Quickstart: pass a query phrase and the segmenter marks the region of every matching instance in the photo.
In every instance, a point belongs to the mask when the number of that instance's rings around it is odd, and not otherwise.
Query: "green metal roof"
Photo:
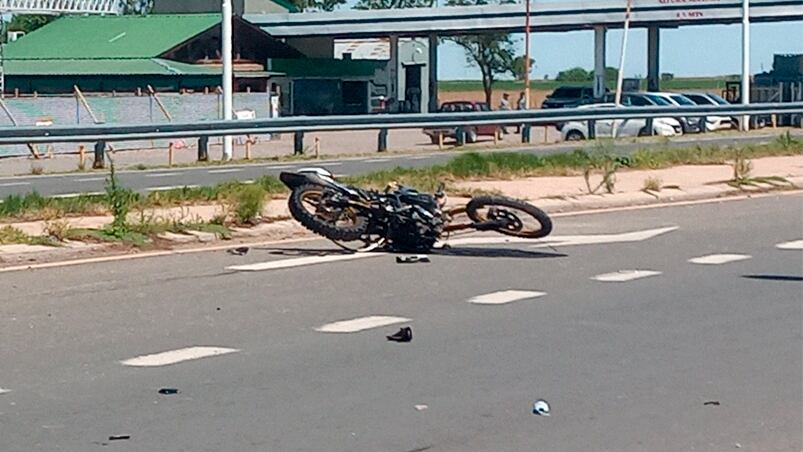
[[[147,59],[154,58],[216,25],[222,20],[220,14],[165,14],[144,16],[71,16],[63,17],[7,45],[5,49],[5,58],[9,60],[112,59]]]
[[[194,65],[156,58],[138,58],[134,59],[73,59],[5,60],[5,72],[7,76],[43,76],[66,75],[166,75],[170,76],[183,75],[221,75],[220,69]]]

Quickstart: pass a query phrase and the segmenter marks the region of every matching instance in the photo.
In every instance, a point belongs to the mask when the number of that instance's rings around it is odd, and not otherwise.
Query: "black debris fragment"
[[[178,389],[174,388],[162,388],[160,389],[159,389],[158,393],[164,395],[174,395],[179,393],[180,392]]]
[[[386,336],[389,341],[399,342],[404,343],[412,341],[412,331],[410,327],[403,327],[395,334],[390,336]]]
[[[236,248],[227,250],[228,253],[234,255],[240,256],[244,256],[248,253],[250,249],[247,247],[240,247]]]
[[[111,441],[130,440],[131,436],[129,435],[111,435],[113,436],[109,436],[108,440]]]
[[[703,405],[707,406],[709,405],[714,406],[719,406],[721,405],[719,401],[707,401],[703,403],[705,404]]]
[[[551,409],[547,401],[543,400],[544,399],[539,399],[534,402],[533,407],[533,414],[541,416],[550,416]]]

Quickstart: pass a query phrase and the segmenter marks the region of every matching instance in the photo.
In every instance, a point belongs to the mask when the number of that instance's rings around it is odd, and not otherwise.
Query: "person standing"
[[[506,111],[510,111],[511,107],[509,95],[508,93],[503,93],[501,101],[500,100],[499,110]],[[503,135],[508,133],[505,127],[503,125],[501,129]]]

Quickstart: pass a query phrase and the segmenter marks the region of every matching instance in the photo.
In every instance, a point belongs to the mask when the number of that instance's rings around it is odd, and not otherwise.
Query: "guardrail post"
[[[649,136],[654,136],[655,133],[654,128],[654,123],[653,118],[648,118],[646,121],[646,125],[647,131]]]
[[[386,129],[380,129],[378,136],[377,151],[378,152],[386,152],[387,150],[387,144],[388,130]]]
[[[198,139],[198,158],[197,156],[199,162],[204,162],[209,160],[208,151],[209,136],[203,136]]]
[[[531,143],[531,138],[532,126],[528,124],[524,124],[521,130],[521,142],[525,144],[527,144]]]
[[[294,132],[294,148],[293,155],[303,155],[304,151],[303,141],[304,137],[304,132]]]
[[[171,141],[168,145],[168,167],[172,167],[174,163],[174,143]]]
[[[704,116],[700,118],[700,123],[699,125],[700,133],[707,133],[707,117]]]
[[[461,146],[465,145],[466,137],[466,133],[464,128],[462,127],[457,127],[456,132],[456,146],[460,147]]]
[[[101,169],[105,168],[105,159],[106,141],[99,141],[95,143],[94,150],[94,156],[93,169]]]
[[[588,135],[588,139],[591,140],[596,139],[595,121],[593,120],[588,120],[587,123]]]
[[[78,167],[81,172],[85,169],[85,147],[82,143],[81,145],[79,145],[78,153],[79,157],[79,163]]]

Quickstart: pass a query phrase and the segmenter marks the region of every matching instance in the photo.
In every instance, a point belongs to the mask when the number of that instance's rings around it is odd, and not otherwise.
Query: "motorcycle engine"
[[[428,251],[437,241],[443,229],[444,222],[441,209],[436,200],[433,196],[410,191],[401,193],[399,197],[400,204],[395,207],[395,213],[391,218],[388,231],[389,243],[392,249],[399,251],[413,252]]]

